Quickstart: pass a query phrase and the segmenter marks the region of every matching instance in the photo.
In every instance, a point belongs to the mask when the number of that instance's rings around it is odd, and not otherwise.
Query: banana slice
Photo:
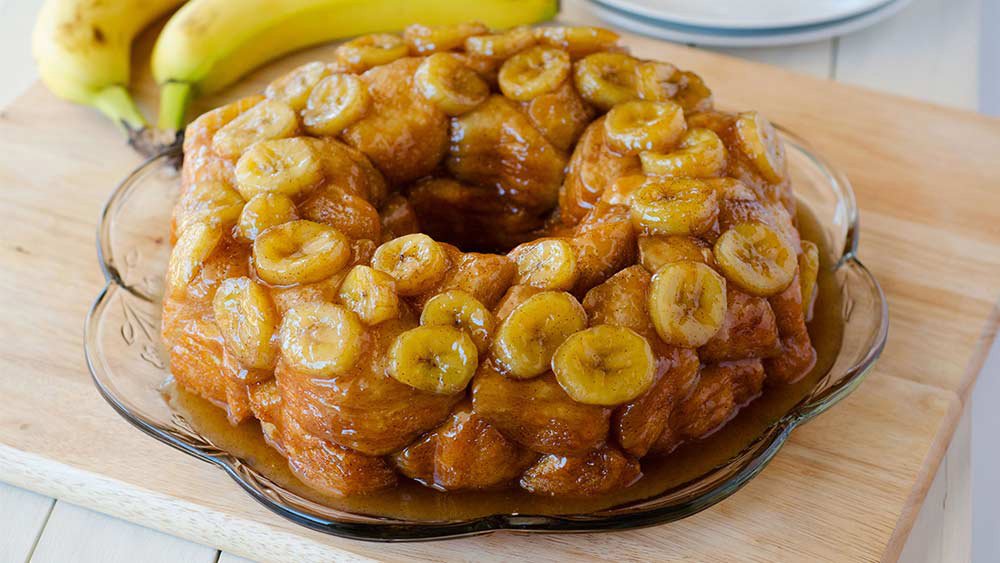
[[[631,401],[646,392],[652,384],[655,376],[655,361],[651,346],[647,340],[632,330],[624,327],[608,325],[598,325],[571,335],[556,351],[552,361],[552,369],[560,385],[572,399],[578,402],[591,405],[614,406]]]
[[[638,98],[636,68],[639,64],[636,59],[626,54],[610,52],[600,52],[588,56],[577,62],[574,71],[574,83],[582,97],[593,105],[605,111],[620,103]]]
[[[681,235],[698,235],[710,229],[718,218],[719,206],[717,193],[711,186],[700,180],[681,179],[647,183],[633,195],[631,213],[633,224],[639,229],[643,229],[650,234]]]
[[[668,264],[659,269],[652,279],[649,296],[649,312],[656,332],[664,342],[678,346],[692,348],[700,347],[710,340],[721,327],[725,319],[727,309],[726,280],[711,268],[701,263],[685,261]]]
[[[675,80],[679,70],[672,64],[664,62],[649,61],[640,63],[636,68],[637,80],[637,93],[641,99],[652,101],[671,101],[680,89]]]
[[[413,24],[405,28],[402,39],[408,44],[412,53],[419,54],[427,54],[445,51],[450,51],[462,47],[468,38],[489,33],[489,29],[485,24],[478,22],[464,22],[459,24],[435,26],[429,26],[418,24]]]
[[[342,303],[360,317],[362,321],[371,326],[399,316],[399,298],[396,292],[394,279],[386,273],[378,271],[364,265],[357,265],[350,270],[343,281],[339,291],[339,297]]]
[[[222,238],[223,232],[221,227],[205,223],[194,223],[181,233],[171,253],[168,265],[167,281],[171,291],[184,291],[203,264],[219,244]]]
[[[819,260],[819,250],[816,244],[806,240],[801,240],[802,252],[798,257],[799,273],[799,277],[801,288],[804,318],[808,321],[812,319],[813,313],[813,305],[815,301],[817,292],[817,282],[820,263]]]
[[[294,138],[258,142],[242,155],[236,165],[235,172],[237,189],[247,201],[261,193],[278,193],[292,197],[320,183],[323,179],[321,164],[319,157],[306,139],[299,137]]]
[[[335,50],[335,56],[338,63],[350,72],[361,73],[371,68],[389,63],[408,55],[408,48],[406,44],[398,35],[380,33],[361,36],[344,43]]]
[[[713,95],[711,91],[700,76],[692,72],[686,71],[679,71],[674,78],[678,85],[679,89],[673,99],[677,103],[689,114],[699,112],[705,112],[711,110],[713,106]]]
[[[721,235],[715,243],[713,251],[716,262],[725,276],[743,290],[750,294],[765,297],[777,294],[787,288],[794,278],[798,267],[797,254],[788,241],[769,227],[761,223],[740,223],[733,226]]]
[[[214,181],[205,181],[194,184],[180,199],[175,216],[176,232],[181,233],[194,223],[208,223],[226,227],[236,222],[244,206],[244,201],[240,194],[222,182]]]
[[[537,39],[540,43],[567,51],[574,60],[602,51],[621,49],[620,36],[616,33],[607,29],[584,26],[552,26],[537,28]]]
[[[785,175],[786,159],[785,150],[772,124],[759,113],[754,111],[740,114],[735,123],[735,128],[739,142],[741,148],[764,178],[771,183],[779,183]]]
[[[501,34],[482,35],[466,38],[464,45],[467,53],[498,60],[505,60],[519,52],[535,45],[537,41],[534,31],[530,28],[521,26],[511,29]]]
[[[486,100],[490,93],[489,86],[479,75],[460,61],[455,55],[448,53],[435,53],[426,58],[417,69],[414,75],[414,80],[421,94],[449,116],[457,116],[474,109]]]
[[[358,121],[367,114],[372,104],[371,96],[366,85],[359,77],[349,74],[336,74],[325,78],[315,85],[302,112],[303,123],[309,134],[333,136],[339,134],[342,130]]]
[[[721,175],[725,169],[727,152],[722,141],[714,131],[702,128],[690,129],[681,139],[677,149],[670,152],[650,151],[640,153],[640,159],[644,173],[648,175],[676,178],[713,178]]]
[[[563,292],[545,291],[532,296],[516,307],[501,324],[492,345],[493,355],[504,368],[508,376],[520,379],[535,377],[549,370],[550,362],[556,350],[569,336],[586,328],[586,313],[578,301],[571,294]]]
[[[313,376],[328,377],[346,372],[354,367],[362,354],[366,336],[364,327],[354,313],[338,305],[322,302],[299,304],[285,313],[279,331],[279,339],[282,356],[294,369]]]
[[[305,108],[307,101],[312,90],[318,82],[330,74],[331,70],[329,66],[321,62],[311,62],[298,67],[281,77],[271,82],[265,89],[265,96],[270,99],[276,100],[284,103],[297,112]]]
[[[391,377],[414,388],[433,393],[449,395],[463,391],[475,373],[478,366],[478,354],[476,346],[470,336],[465,332],[450,326],[421,326],[404,332],[397,337],[389,351],[389,363],[388,372]]]
[[[649,182],[649,178],[641,174],[629,174],[618,178],[605,188],[601,195],[601,201],[610,205],[630,207],[632,203],[635,193]]]
[[[271,285],[281,285],[302,284],[318,282],[340,271],[350,261],[352,252],[349,239],[335,228],[305,220],[296,220],[268,228],[257,236],[253,245],[253,260],[258,276]]]
[[[535,46],[514,55],[501,66],[498,76],[499,86],[505,96],[516,101],[529,101],[539,96],[553,91],[561,85],[570,74],[571,66],[569,54],[559,49],[549,47]]]
[[[549,290],[571,290],[576,283],[579,276],[575,251],[566,240],[558,238],[550,238],[523,244],[517,247],[508,254],[517,266],[517,275],[515,283],[528,285]]]
[[[428,291],[440,283],[446,274],[450,263],[447,253],[442,246],[425,234],[417,233],[393,239],[379,246],[372,259],[372,268],[390,274],[396,281],[397,292],[403,296],[411,296]]]
[[[495,329],[495,318],[485,305],[472,295],[462,290],[451,290],[439,294],[431,298],[424,306],[420,319],[420,324],[426,326],[450,326],[467,332],[475,344],[478,351],[482,354],[486,353],[489,347],[491,337]]]
[[[297,132],[298,124],[296,113],[291,107],[279,101],[265,99],[226,124],[213,135],[212,146],[215,152],[225,158],[236,159],[253,144],[260,141],[291,137]]]
[[[233,353],[243,367],[253,369],[268,370],[273,369],[276,356],[276,351],[272,338],[276,331],[279,318],[273,302],[265,289],[246,277],[225,279],[220,285],[213,299],[214,317],[229,351]]]
[[[608,113],[604,123],[606,140],[611,149],[621,154],[634,154],[644,151],[662,152],[673,148],[685,133],[686,127],[683,110],[673,102],[658,102],[635,100],[616,105]]]
[[[249,200],[242,209],[235,231],[236,235],[251,242],[255,240],[259,234],[270,227],[296,220],[297,216],[294,202],[288,196],[277,193],[260,193]]]
[[[714,266],[714,259],[712,249],[707,243],[696,237],[681,235],[651,235],[639,237],[638,242],[640,264],[653,274],[666,264],[684,261],[691,261],[703,263],[709,266]]]

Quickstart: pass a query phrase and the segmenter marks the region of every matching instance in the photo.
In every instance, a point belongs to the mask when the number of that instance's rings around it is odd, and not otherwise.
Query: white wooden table
[[[812,44],[783,48],[725,49],[726,53],[822,77],[966,109],[1000,111],[1000,92],[990,91],[1000,83],[992,71],[983,82],[980,68],[1000,62],[1000,42],[994,37],[1000,26],[1000,0],[916,0],[893,19],[858,33]],[[63,502],[0,483],[0,563],[29,561],[48,562],[78,561],[83,562],[236,562],[240,558]],[[971,414],[967,411],[954,437],[953,442],[932,486],[902,556],[903,561],[968,561],[972,559]],[[30,57],[30,31],[41,0],[0,0],[0,51],[5,79],[0,83],[0,108],[7,104],[37,78]],[[977,506],[976,527],[991,537],[977,538],[978,560],[1000,560],[1000,540],[988,531],[1000,529],[997,505]],[[1000,346],[996,344],[972,403],[993,406],[1000,398],[996,377],[1000,372]],[[975,418],[976,431],[982,435],[983,455],[988,455],[986,437],[994,439],[1000,426],[992,408]],[[598,22],[578,0],[564,0],[564,11],[572,20]],[[976,480],[977,503],[998,491],[980,488],[980,483],[989,484],[986,478]]]

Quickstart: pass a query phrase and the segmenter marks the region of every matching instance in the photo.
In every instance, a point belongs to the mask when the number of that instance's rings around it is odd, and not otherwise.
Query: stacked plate
[[[590,0],[592,10],[597,16],[611,24],[626,30],[670,41],[710,46],[747,47],[794,44],[822,40],[859,30],[891,16],[903,8],[911,0],[618,0]]]

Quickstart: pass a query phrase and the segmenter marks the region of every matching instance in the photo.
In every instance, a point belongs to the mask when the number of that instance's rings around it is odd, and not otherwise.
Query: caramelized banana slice
[[[492,346],[492,353],[505,369],[507,376],[520,379],[535,377],[547,371],[555,351],[569,336],[586,328],[586,314],[583,308],[573,296],[564,292],[545,291],[532,296],[516,307],[500,325]]]
[[[212,253],[221,241],[223,232],[220,226],[203,223],[195,223],[181,233],[171,253],[168,265],[167,281],[172,291],[183,291],[195,276],[202,265]]]
[[[773,184],[779,182],[784,178],[786,156],[784,147],[776,131],[771,123],[759,113],[754,111],[740,114],[735,123],[735,127],[740,147],[765,179]]]
[[[799,272],[799,277],[802,295],[802,303],[804,316],[807,321],[812,319],[813,314],[813,305],[815,301],[817,292],[817,282],[820,263],[819,260],[819,250],[816,244],[806,240],[801,240],[802,253],[798,256]]]
[[[508,256],[516,263],[518,272],[515,283],[529,285],[548,290],[569,290],[573,288],[579,276],[575,251],[566,240],[559,238],[550,238],[523,244],[511,251]]]
[[[725,168],[727,152],[722,141],[716,133],[708,129],[695,128],[688,131],[681,139],[677,149],[670,152],[650,151],[640,153],[643,172],[648,175],[676,178],[684,177],[693,178],[713,178],[721,175]]]
[[[449,395],[463,391],[475,373],[478,366],[478,354],[476,346],[469,335],[465,332],[450,326],[422,326],[406,331],[398,336],[389,351],[389,363],[388,372],[391,377],[414,388],[433,393]]]
[[[598,52],[619,49],[620,36],[616,33],[607,29],[594,27],[578,26],[567,27],[563,26],[553,26],[537,28],[537,39],[540,43],[566,50],[574,60]]]
[[[649,296],[649,311],[656,332],[664,342],[677,346],[693,348],[702,346],[719,330],[725,320],[727,304],[725,279],[709,267],[701,263],[684,261],[665,265],[652,277]]]
[[[577,62],[574,71],[574,79],[577,89],[583,98],[601,110],[608,110],[618,104],[637,98],[636,81],[636,69],[638,62],[635,58],[621,53],[607,52],[600,52],[588,56]]]
[[[253,246],[254,266],[259,277],[271,285],[283,285],[312,283],[320,281],[338,272],[347,265],[351,257],[350,240],[338,230],[326,225],[304,220],[296,220],[268,228],[255,239]]]
[[[420,24],[412,24],[404,30],[403,39],[409,46],[411,52],[415,54],[427,54],[457,49],[463,46],[468,38],[489,33],[489,28],[481,22],[464,22],[458,24],[435,26],[428,26]]]
[[[674,78],[678,85],[679,89],[673,99],[677,103],[684,109],[685,113],[705,112],[713,108],[713,95],[711,91],[700,76],[692,72],[686,71],[679,71]]]
[[[654,273],[666,264],[671,263],[685,261],[701,262],[709,266],[714,266],[714,259],[711,246],[696,237],[681,235],[651,235],[639,237],[638,242],[640,263],[649,273]]]
[[[670,63],[653,61],[639,63],[636,68],[637,80],[637,91],[640,98],[644,100],[655,101],[667,101],[672,100],[679,90],[679,86],[675,81],[678,71],[677,67]]]
[[[354,313],[338,305],[322,302],[299,304],[285,313],[279,331],[280,348],[284,359],[296,370],[316,377],[328,377],[343,373],[353,368],[362,354],[365,336],[364,327]]]
[[[417,233],[393,239],[379,246],[372,259],[372,268],[390,274],[396,281],[397,292],[403,296],[412,296],[428,291],[441,282],[447,272],[450,260],[442,246],[425,234]]]
[[[702,181],[685,179],[648,183],[634,194],[631,209],[632,220],[636,228],[643,229],[652,234],[679,235],[700,234],[711,228],[718,217],[719,205],[716,190]]]
[[[322,62],[310,62],[294,69],[288,73],[270,83],[264,91],[267,98],[283,102],[295,111],[300,111],[305,108],[307,101],[312,90],[318,82],[331,73],[330,67]]]
[[[274,305],[267,291],[247,277],[225,279],[220,285],[213,299],[214,317],[229,351],[233,353],[243,367],[262,370],[273,369],[276,356],[276,351],[272,341],[278,322],[278,315]]]
[[[564,51],[550,47],[536,46],[523,51],[511,57],[501,66],[498,77],[499,87],[505,96],[516,101],[529,101],[539,96],[553,91],[561,85],[569,75],[571,68],[570,56]]]
[[[414,75],[414,80],[421,94],[449,116],[456,116],[468,112],[483,103],[490,94],[489,86],[479,75],[464,64],[455,55],[448,53],[435,53],[426,58],[417,69]]]
[[[517,27],[500,34],[482,35],[470,37],[465,40],[465,49],[467,53],[499,60],[505,60],[519,52],[535,45],[537,41],[534,31],[528,27]]]
[[[552,361],[552,369],[560,385],[574,401],[586,404],[612,406],[628,402],[643,394],[653,383],[655,372],[655,361],[650,343],[637,333],[625,327],[606,325],[598,325],[571,335],[556,351]]]
[[[204,181],[197,183],[182,195],[175,214],[176,233],[180,233],[187,229],[191,224],[202,222],[227,227],[236,222],[244,206],[244,200],[239,194],[224,183],[216,181]]]
[[[793,281],[798,267],[796,252],[787,240],[763,223],[740,223],[735,225],[721,235],[715,243],[713,252],[717,264],[726,277],[746,292],[755,295],[766,297],[780,293]]]
[[[282,224],[297,219],[295,205],[289,197],[278,193],[261,193],[256,195],[245,204],[239,217],[236,229],[236,235],[251,242],[256,239],[259,234],[270,227]]]
[[[660,152],[668,150],[676,145],[686,130],[683,110],[672,102],[656,102],[636,100],[615,105],[608,113],[604,123],[606,140],[611,148],[620,154],[634,154],[643,151],[653,151]]]
[[[408,55],[408,47],[398,35],[379,33],[361,36],[340,45],[335,52],[335,56],[338,63],[351,72],[361,73],[371,68],[389,63]]]
[[[215,133],[212,139],[213,150],[222,157],[236,159],[253,144],[259,141],[292,137],[298,129],[298,121],[295,111],[287,105],[277,100],[264,100],[229,122]]]
[[[389,319],[397,318],[399,314],[399,299],[395,289],[395,280],[387,274],[373,269],[364,265],[357,265],[350,270],[343,281],[339,291],[339,297],[342,303],[360,317],[362,321],[369,325],[375,325]]]
[[[420,324],[426,326],[450,326],[464,331],[469,334],[476,346],[478,351],[483,354],[488,350],[491,336],[495,328],[495,317],[481,302],[472,295],[462,290],[451,290],[439,294],[431,298],[424,306],[420,319]]]
[[[306,130],[312,135],[336,135],[365,116],[368,112],[372,103],[371,96],[364,82],[355,75],[345,74],[336,74],[325,78],[315,85],[302,112],[303,122]]]
[[[273,140],[258,142],[245,152],[236,164],[235,173],[238,190],[243,197],[248,200],[261,193],[278,193],[293,197],[321,182],[323,178],[320,161],[311,144],[301,137],[296,138]]]

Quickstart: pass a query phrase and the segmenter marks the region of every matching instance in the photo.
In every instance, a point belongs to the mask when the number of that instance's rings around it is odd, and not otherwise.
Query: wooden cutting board
[[[874,271],[888,295],[892,319],[886,352],[866,382],[849,398],[796,433],[763,473],[731,498],[684,521],[647,529],[609,534],[521,535],[510,533],[433,543],[377,544],[344,540],[315,533],[273,515],[241,491],[223,472],[169,448],[133,429],[107,406],[90,383],[82,349],[83,317],[104,282],[97,265],[94,236],[98,213],[115,184],[140,161],[112,126],[94,112],[59,101],[38,84],[0,114],[0,312],[0,480],[256,559],[327,560],[564,559],[823,560],[895,560],[901,549],[941,459],[997,327],[1000,288],[1000,121],[885,95],[647,39],[626,38],[638,55],[671,61],[702,73],[727,108],[756,108],[805,137],[852,179],[862,211],[861,259]],[[261,86],[290,66],[330,54],[329,46],[290,57],[255,73],[237,87],[200,102],[199,111]],[[146,71],[137,67],[136,88],[148,110],[155,91]],[[136,59],[145,60],[148,36]]]

